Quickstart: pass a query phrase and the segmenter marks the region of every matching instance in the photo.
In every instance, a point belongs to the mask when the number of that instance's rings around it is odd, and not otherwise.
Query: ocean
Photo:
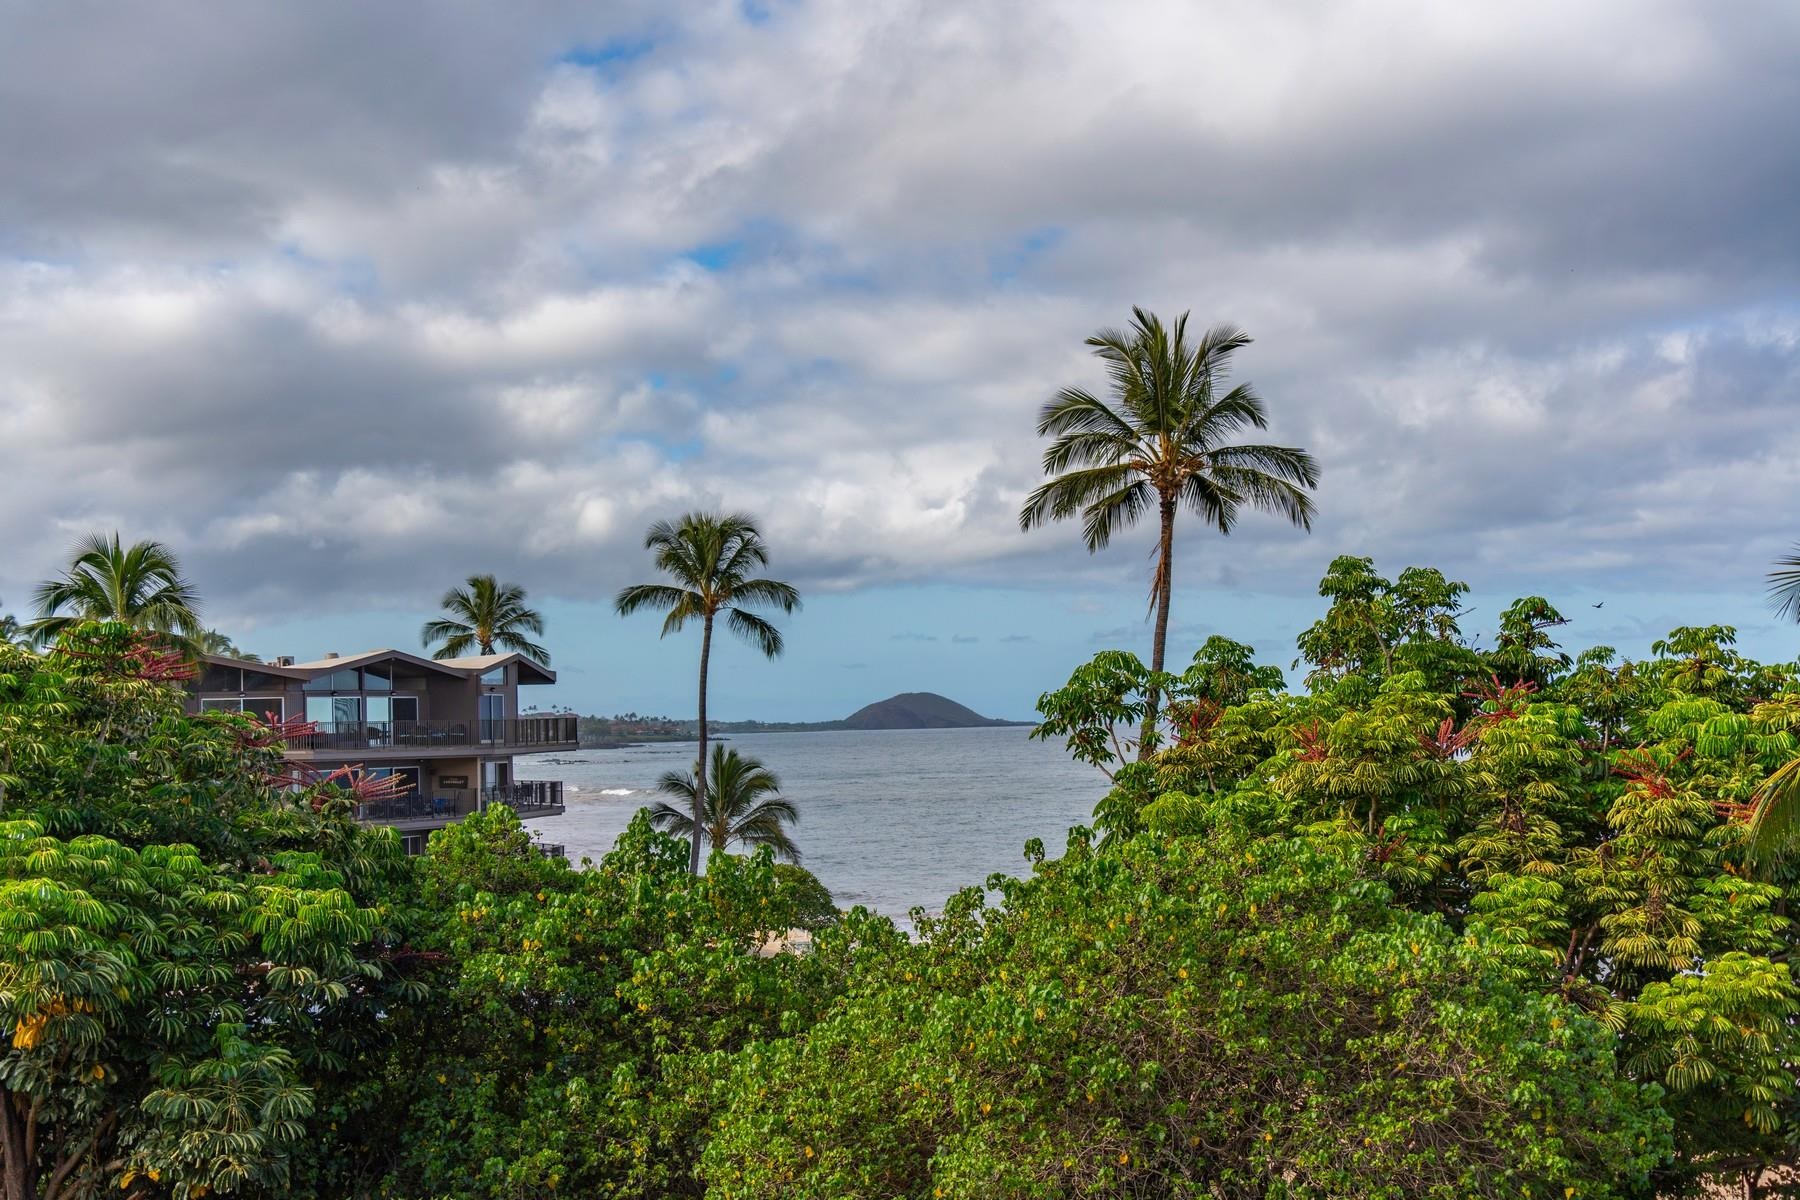
[[[1049,855],[1060,856],[1071,826],[1091,824],[1091,812],[1109,785],[1098,769],[1072,761],[1059,743],[1029,740],[1025,726],[969,729],[772,733],[729,736],[726,744],[761,761],[781,779],[783,795],[797,806],[801,819],[791,832],[806,866],[830,889],[840,908],[860,904],[903,921],[915,905],[936,912],[948,896],[997,872],[1019,875],[1029,872],[1022,850],[1028,838],[1041,838]],[[638,810],[662,798],[655,785],[666,770],[691,770],[695,746],[692,742],[518,757],[515,777],[563,780],[566,814],[526,822],[540,840],[564,845],[571,862],[602,857]]]

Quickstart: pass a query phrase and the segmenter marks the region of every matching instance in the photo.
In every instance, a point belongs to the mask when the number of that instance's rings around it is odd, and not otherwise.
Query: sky
[[[1252,513],[1227,539],[1189,519],[1177,532],[1172,661],[1221,631],[1287,667],[1334,555],[1370,554],[1384,573],[1430,564],[1473,587],[1465,630],[1480,639],[1512,596],[1543,594],[1573,618],[1564,641],[1640,654],[1673,625],[1732,623],[1748,653],[1791,661],[1800,639],[1765,603],[1763,576],[1800,527],[1800,8],[1784,0],[1509,3],[990,0],[798,2],[53,4],[0,1],[0,607],[26,616],[29,592],[92,529],[167,542],[204,598],[206,621],[263,656],[413,646],[444,589],[479,571],[521,583],[544,610],[559,683],[541,701],[593,711],[692,713],[697,642],[611,613],[617,588],[653,577],[641,537],[651,521],[697,508],[744,509],[763,525],[775,575],[806,595],[779,662],[721,648],[710,709],[723,718],[829,719],[899,690],[937,690],[988,714],[1016,718],[1099,648],[1147,649],[1148,527],[1091,556],[1072,524],[1021,533],[1017,508],[1041,477],[1035,412],[1059,386],[1102,384],[1082,339],[1143,307],[1249,330],[1236,370],[1266,397],[1273,441],[1310,448],[1323,469],[1311,533]]]

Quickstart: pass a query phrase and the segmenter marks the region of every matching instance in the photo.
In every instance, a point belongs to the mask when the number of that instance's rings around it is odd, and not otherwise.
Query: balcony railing
[[[483,807],[502,803],[508,805],[520,816],[557,815],[564,812],[562,781],[521,780],[497,787],[483,789],[482,803]]]
[[[289,750],[354,752],[372,749],[407,749],[420,750],[477,748],[521,749],[526,750],[572,746],[578,742],[577,718],[571,715],[464,721],[357,722],[317,722],[311,732],[288,739]]]
[[[511,784],[488,788],[437,788],[429,794],[417,793],[356,805],[356,819],[378,824],[394,824],[419,821],[455,821],[494,804],[507,804],[521,817],[560,815],[564,810],[562,781],[518,781]]]

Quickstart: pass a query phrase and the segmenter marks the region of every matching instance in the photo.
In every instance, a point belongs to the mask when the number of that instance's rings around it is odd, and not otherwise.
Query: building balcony
[[[402,753],[407,755],[465,753],[471,750],[531,752],[577,749],[578,745],[577,716],[557,715],[469,721],[436,721],[317,723],[311,732],[288,739],[287,753],[304,756],[363,757],[372,751]]]
[[[490,788],[437,788],[430,794],[413,794],[356,805],[355,816],[360,821],[405,829],[432,828],[455,822],[495,804],[506,804],[521,818],[561,815],[564,811],[562,782],[525,780]]]

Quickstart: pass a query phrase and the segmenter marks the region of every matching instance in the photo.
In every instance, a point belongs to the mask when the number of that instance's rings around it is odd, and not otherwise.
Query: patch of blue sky
[[[373,260],[365,256],[355,256],[334,260],[324,259],[310,253],[296,243],[290,241],[279,244],[275,252],[284,261],[312,272],[330,277],[334,286],[342,293],[366,298],[378,293],[380,285],[379,272]],[[221,267],[228,268],[236,264],[224,263]]]
[[[668,462],[679,463],[690,461],[700,456],[704,449],[704,442],[698,436],[679,439],[669,438],[648,434],[620,440],[633,441],[652,447]]]
[[[577,47],[562,54],[557,61],[591,70],[604,77],[615,75],[624,68],[654,51],[663,39],[648,35],[618,38],[592,46]]]
[[[693,247],[680,256],[710,272],[725,271],[740,259],[747,247],[743,238],[734,238]]]
[[[1066,230],[1057,226],[1046,226],[1026,232],[989,256],[989,276],[993,283],[1009,283],[1019,278],[1036,261],[1058,246],[1066,235]]]

